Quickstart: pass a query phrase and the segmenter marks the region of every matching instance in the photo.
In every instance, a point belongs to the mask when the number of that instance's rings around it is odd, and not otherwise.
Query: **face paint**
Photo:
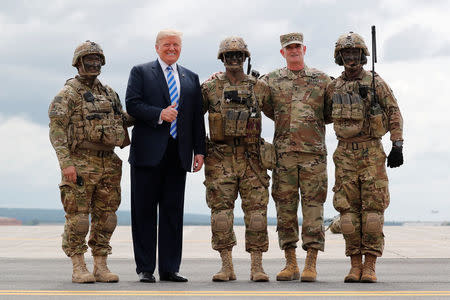
[[[237,51],[230,51],[232,52],[227,52],[223,54],[224,56],[224,64],[227,69],[241,69],[245,60],[245,53]]]
[[[344,63],[349,64],[355,63],[355,61],[358,65],[360,62],[361,54],[361,50],[357,48],[358,49],[348,49],[341,51],[341,54],[344,61]]]
[[[101,72],[102,60],[100,56],[96,54],[90,54],[81,58],[81,66],[79,69],[79,74],[82,76],[98,76]]]
[[[351,48],[349,49],[345,49],[340,51],[340,54],[342,58],[344,64],[345,70],[348,74],[349,75],[355,75],[359,72],[362,67],[361,60],[361,49],[357,48]]]

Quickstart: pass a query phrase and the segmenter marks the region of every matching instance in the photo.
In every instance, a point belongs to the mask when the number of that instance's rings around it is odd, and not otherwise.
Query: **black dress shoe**
[[[138,274],[140,282],[153,283],[156,281],[154,275],[148,272],[141,272]]]
[[[181,282],[187,282],[188,280],[188,279],[184,277],[177,272],[162,272],[164,273],[160,273],[160,281],[164,281]]]

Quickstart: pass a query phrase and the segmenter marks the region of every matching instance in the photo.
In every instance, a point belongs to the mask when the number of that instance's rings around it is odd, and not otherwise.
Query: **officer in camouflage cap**
[[[388,157],[388,166],[394,168],[403,164],[402,146],[403,142],[402,132],[403,120],[396,100],[390,88],[379,75],[364,70],[363,65],[367,63],[368,50],[361,35],[350,32],[339,37],[335,46],[334,56],[336,64],[345,66],[342,75],[327,85],[325,118],[333,122],[338,142],[338,146],[333,156],[335,165],[334,206],[340,213],[340,227],[346,242],[345,254],[351,258],[351,268],[349,274],[345,277],[344,282],[376,282],[375,264],[376,258],[382,255],[384,244],[383,226],[384,220],[384,211],[389,205],[388,181],[385,165],[386,156],[381,143],[382,136],[389,130],[393,148]],[[366,257],[362,265],[362,255]]]
[[[265,83],[252,76],[246,75],[243,70],[244,61],[251,56],[243,39],[239,37],[228,37],[220,43],[218,57],[223,62],[226,69],[225,73],[216,74],[202,84],[203,105],[204,113],[208,112],[210,138],[207,143],[207,156],[205,160],[205,173],[206,199],[211,211],[212,249],[219,251],[222,259],[222,269],[212,277],[212,281],[227,281],[236,279],[232,261],[232,249],[236,244],[236,237],[233,229],[234,209],[234,204],[239,192],[241,197],[246,229],[245,237],[246,241],[246,251],[251,253],[251,274],[250,279],[254,281],[268,281],[269,279],[262,266],[262,253],[268,251],[267,213],[269,177],[266,170],[274,163],[274,154],[272,145],[261,140],[261,107],[270,93],[269,89]]]
[[[106,263],[107,255],[111,253],[110,239],[117,222],[116,212],[121,201],[120,186],[122,161],[113,151],[115,146],[124,147],[130,143],[126,126],[131,124],[130,117],[123,111],[118,94],[108,86],[101,84],[97,78],[105,61],[103,51],[97,43],[87,41],[82,43],[75,49],[72,65],[78,69],[78,75],[74,78],[67,80],[65,85],[52,101],[49,108],[50,128],[50,139],[57,155],[62,173],[62,180],[60,185],[61,199],[66,215],[62,244],[65,254],[71,258],[73,265],[72,281],[80,283],[95,282],[117,282],[120,278],[109,270]],[[87,270],[84,259],[84,254],[87,250],[85,238],[89,230],[89,214],[91,215],[89,244],[94,258],[94,270],[92,274]]]
[[[324,251],[323,204],[326,200],[327,190],[327,179],[324,114],[323,116],[325,87],[331,80],[327,75],[319,70],[307,67],[304,63],[304,55],[307,47],[303,44],[303,33],[288,33],[280,36],[281,48],[280,52],[286,61],[287,67],[275,70],[264,76],[263,80],[267,82],[271,91],[271,96],[263,106],[265,114],[275,121],[275,129],[274,144],[276,152],[277,162],[273,175],[272,195],[276,204],[277,214],[277,228],[280,248],[285,251],[286,267],[277,274],[277,281],[298,280],[300,276],[296,258],[296,249],[299,238],[297,213],[299,202],[299,188],[301,193],[301,203],[303,219],[302,230],[302,247],[307,253],[304,270],[301,275],[301,281],[316,281],[316,263],[318,250]]]

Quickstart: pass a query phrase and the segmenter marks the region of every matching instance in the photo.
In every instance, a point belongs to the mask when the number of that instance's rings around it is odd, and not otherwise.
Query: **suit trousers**
[[[133,244],[137,273],[144,272],[154,273],[156,263],[156,247],[158,243],[158,272],[178,272],[181,261],[183,225],[184,197],[186,176],[186,171],[182,168],[178,152],[178,141],[169,136],[168,146],[162,159],[156,166],[151,167],[131,166],[131,207]]]

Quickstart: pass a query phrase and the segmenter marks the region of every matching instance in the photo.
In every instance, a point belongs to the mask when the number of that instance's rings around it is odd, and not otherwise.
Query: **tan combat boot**
[[[73,266],[72,282],[77,283],[94,283],[95,279],[93,275],[87,270],[83,254],[78,254],[71,257],[72,262]]]
[[[232,260],[232,251],[227,249],[224,249],[220,251],[220,255],[222,260],[222,267],[220,271],[214,275],[213,276],[212,281],[223,281],[236,280],[236,274],[235,276]]]
[[[301,275],[301,281],[304,282],[315,282],[317,274],[316,269],[316,262],[317,258],[318,250],[313,248],[308,248],[307,253],[307,255],[305,261],[305,265],[303,271]]]
[[[374,255],[370,254],[366,254],[364,263],[362,271],[361,282],[368,283],[373,283],[377,282],[377,279],[375,271],[375,266],[377,257]]]
[[[259,282],[265,282],[269,281],[269,276],[265,273],[263,268],[262,265],[262,252],[258,251],[253,251],[249,254],[251,254],[251,273],[250,278],[252,281]]]
[[[289,249],[285,249],[285,251],[286,265],[284,269],[277,274],[276,280],[279,281],[286,281],[297,280],[301,277],[300,276],[299,270],[296,257],[296,248],[287,248]]]
[[[355,282],[360,282],[362,270],[362,256],[363,255],[360,254],[356,255],[352,255],[350,256],[351,260],[351,268],[347,276],[345,277],[344,282],[348,283]]]
[[[97,282],[117,282],[119,281],[119,277],[118,275],[111,272],[110,271],[107,266],[106,262],[107,258],[107,256],[93,256],[94,260],[94,268],[93,273]]]

